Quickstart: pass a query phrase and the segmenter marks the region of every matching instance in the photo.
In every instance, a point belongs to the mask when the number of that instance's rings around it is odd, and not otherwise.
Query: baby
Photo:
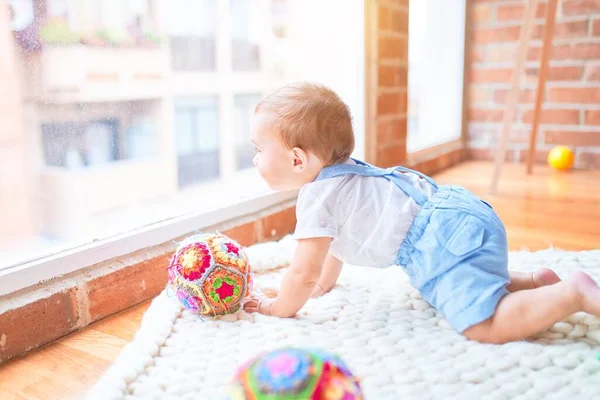
[[[350,110],[332,90],[316,84],[298,83],[281,88],[257,104],[252,126],[252,138],[257,152],[254,163],[263,179],[275,190],[300,189],[296,207],[297,215],[296,237],[298,245],[292,262],[284,275],[278,295],[274,298],[252,298],[243,306],[246,311],[281,317],[293,317],[311,297],[323,295],[333,288],[344,263],[380,268],[398,264],[408,275],[411,283],[431,305],[441,312],[454,328],[470,339],[488,343],[502,343],[523,339],[546,329],[574,312],[584,311],[600,317],[600,287],[584,272],[574,272],[569,281],[561,281],[553,271],[544,269],[531,273],[509,272],[507,266],[507,238],[504,226],[490,205],[463,188],[452,186],[438,186],[431,178],[402,167],[382,169],[350,158],[355,146]]]

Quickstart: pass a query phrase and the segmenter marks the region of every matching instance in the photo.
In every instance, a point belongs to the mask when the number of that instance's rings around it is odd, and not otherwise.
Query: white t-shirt
[[[364,266],[384,268],[395,264],[398,251],[415,217],[420,210],[420,206],[392,182],[382,177],[369,177],[351,174],[347,174],[342,176],[315,181],[303,186],[299,194],[296,207],[297,223],[294,238],[301,239],[320,237],[333,237],[330,249],[333,255],[345,263]],[[429,183],[415,174],[408,173],[409,182],[424,193],[429,199],[435,190]],[[351,159],[347,163],[355,163]]]

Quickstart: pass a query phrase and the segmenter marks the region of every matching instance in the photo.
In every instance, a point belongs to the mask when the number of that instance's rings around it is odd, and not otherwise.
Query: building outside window
[[[255,106],[261,99],[261,94],[237,94],[234,98],[235,110],[234,127],[236,142],[236,166],[238,170],[250,168],[253,166],[253,160],[256,153],[253,144],[248,140],[251,134],[250,129],[251,119],[254,113]]]
[[[174,130],[177,147],[178,181],[179,186],[183,187],[219,178],[219,127],[217,101],[216,96],[207,96],[202,98],[188,99],[175,99],[175,119]]]
[[[168,35],[171,52],[171,64],[174,71],[214,71],[216,67],[216,36],[217,4],[216,0],[178,0],[164,7],[165,28]]]

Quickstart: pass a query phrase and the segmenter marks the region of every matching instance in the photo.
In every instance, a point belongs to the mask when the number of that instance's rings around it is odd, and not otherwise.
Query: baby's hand
[[[257,312],[264,315],[271,316],[271,309],[274,299],[268,298],[261,298],[252,296],[252,298],[245,303],[243,307],[245,311],[249,313],[253,313]]]

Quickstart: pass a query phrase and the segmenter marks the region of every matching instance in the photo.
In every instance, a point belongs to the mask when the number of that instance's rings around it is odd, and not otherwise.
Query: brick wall
[[[377,164],[384,166],[391,166],[404,161],[406,150],[407,124],[407,79],[408,57],[408,0],[402,1],[379,1],[377,5],[377,35],[371,39],[376,40],[377,50],[377,62],[376,66],[377,80],[376,124],[375,128],[376,156]]]
[[[407,128],[406,124],[407,94],[408,20],[408,0],[384,0],[380,1],[366,0],[365,26],[366,88],[366,116],[367,122],[365,144],[366,142],[366,160],[382,166],[389,166],[405,161]]]
[[[0,0],[0,210],[4,210],[0,227],[0,242],[6,241],[30,234],[33,228],[31,210],[29,202],[29,189],[26,185],[31,181],[27,177],[26,163],[27,151],[23,121],[23,111],[20,92],[17,83],[17,64],[15,60],[15,50],[9,25],[8,9],[6,0]]]
[[[163,245],[147,249],[96,265],[24,290],[0,298],[0,335],[2,342],[0,349],[0,364],[8,360],[69,333],[155,296],[163,290],[167,282],[166,267],[176,246],[172,241]],[[267,209],[255,215],[246,216],[243,221],[231,221],[211,227],[200,227],[206,231],[220,231],[246,246],[266,241],[277,240],[293,231],[295,226],[295,207],[289,204],[283,204],[273,209]],[[23,323],[27,323],[27,329],[23,329]]]
[[[537,162],[544,162],[548,150],[555,145],[569,145],[576,151],[576,168],[600,168],[600,0],[559,0],[550,65],[538,137]],[[472,0],[469,11],[471,20],[471,61],[468,73],[468,129],[470,154],[477,159],[491,159],[501,131],[503,113],[516,56],[519,33],[523,18],[525,0]],[[536,23],[529,46],[525,75],[522,79],[522,90],[507,156],[508,161],[522,162],[526,159],[529,131],[534,101],[546,3],[542,1],[536,13]]]

